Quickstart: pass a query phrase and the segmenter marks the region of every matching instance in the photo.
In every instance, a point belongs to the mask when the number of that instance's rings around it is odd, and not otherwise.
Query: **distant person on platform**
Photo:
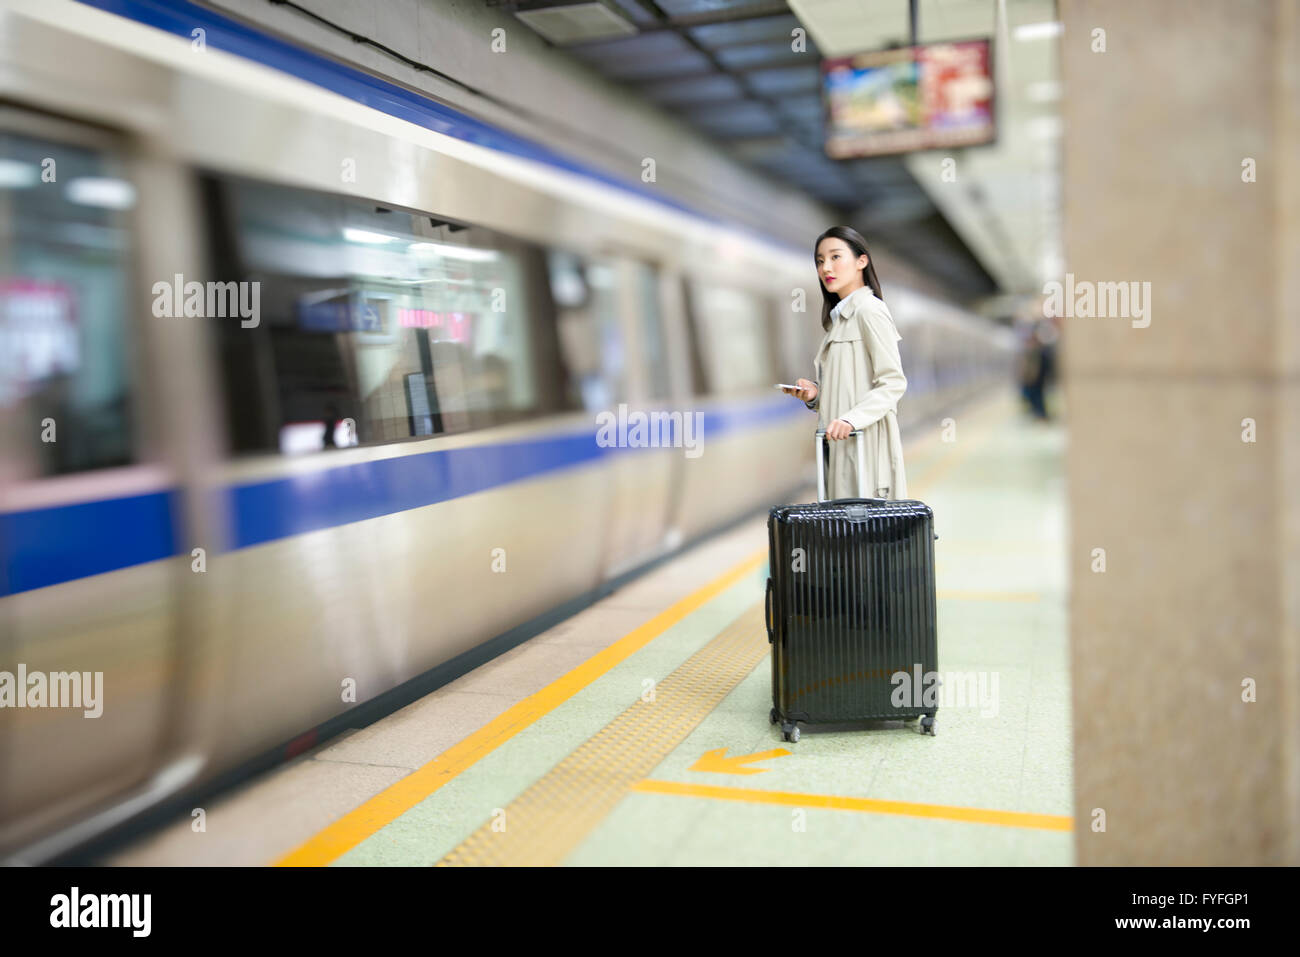
[[[907,387],[897,343],[901,339],[886,303],[863,237],[850,227],[836,226],[825,231],[815,242],[814,260],[822,287],[821,324],[826,333],[814,359],[815,379],[796,379],[796,389],[785,389],[819,413],[819,427],[826,431],[829,460],[826,473],[827,498],[834,499],[859,497],[856,442],[864,442],[866,481],[861,485],[868,497],[905,499],[907,491],[897,406]],[[860,430],[864,437],[845,442],[854,430]]]

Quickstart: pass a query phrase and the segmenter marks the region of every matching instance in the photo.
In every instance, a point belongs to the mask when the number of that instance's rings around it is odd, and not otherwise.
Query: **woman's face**
[[[825,288],[831,292],[850,291],[862,282],[862,271],[867,265],[868,257],[864,255],[855,257],[852,250],[844,240],[828,236],[818,245],[815,261],[819,276]]]

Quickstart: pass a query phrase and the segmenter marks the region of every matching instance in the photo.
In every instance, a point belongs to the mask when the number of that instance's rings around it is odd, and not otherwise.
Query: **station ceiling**
[[[998,142],[989,146],[847,160],[830,159],[824,152],[820,59],[910,43],[909,0],[494,0],[554,45],[689,123],[740,158],[840,210],[843,219],[947,285],[955,295],[974,298],[1033,292],[1060,262],[1056,242],[1059,166],[1053,143],[1055,45],[1032,42],[1053,35],[1032,25],[1056,21],[1055,0],[922,0],[918,5],[919,43],[992,36],[997,84]],[[957,156],[958,183],[940,181],[939,162],[948,155]],[[792,30],[804,29],[806,51],[792,50]]]

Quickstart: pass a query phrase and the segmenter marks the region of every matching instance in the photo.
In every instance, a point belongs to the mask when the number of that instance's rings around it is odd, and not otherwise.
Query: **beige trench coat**
[[[838,310],[814,360],[818,396],[805,405],[819,412],[819,428],[824,429],[836,419],[844,419],[856,429],[863,430],[864,453],[868,475],[863,487],[865,496],[900,500],[907,496],[901,437],[897,419],[897,405],[906,388],[897,342],[901,339],[887,305],[866,286],[841,299]],[[828,499],[859,497],[856,436],[841,440],[825,440],[830,452],[826,478]]]

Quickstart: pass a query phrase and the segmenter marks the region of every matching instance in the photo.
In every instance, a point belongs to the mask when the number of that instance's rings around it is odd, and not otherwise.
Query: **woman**
[[[837,226],[824,231],[815,244],[814,260],[823,284],[822,327],[827,330],[814,361],[816,379],[796,379],[796,389],[783,390],[804,400],[808,407],[819,412],[819,427],[826,431],[829,460],[826,473],[828,499],[859,497],[856,438],[849,435],[854,429],[863,431],[866,480],[861,487],[868,497],[900,499],[907,495],[897,404],[907,387],[896,342],[901,339],[881,292],[863,237],[852,228]]]

